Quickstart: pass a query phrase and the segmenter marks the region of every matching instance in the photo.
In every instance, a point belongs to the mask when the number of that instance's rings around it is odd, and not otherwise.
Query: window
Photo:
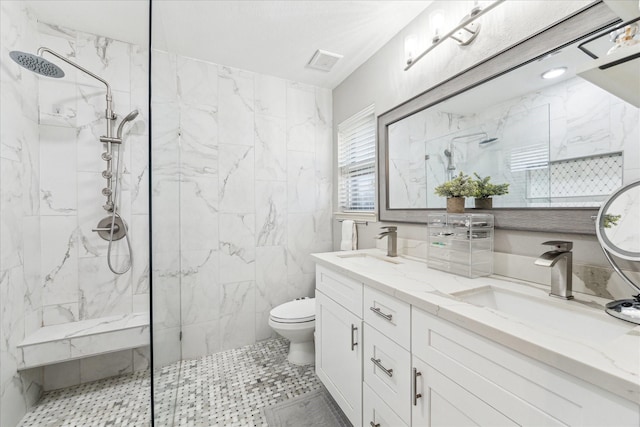
[[[376,121],[373,104],[362,111],[338,125],[338,201],[341,212],[373,212],[375,208],[375,157]]]

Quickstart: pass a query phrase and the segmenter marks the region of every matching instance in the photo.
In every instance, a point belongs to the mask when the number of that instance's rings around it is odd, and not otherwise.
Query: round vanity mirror
[[[640,261],[640,179],[624,186],[612,194],[602,206],[597,217],[596,233],[605,255],[616,272],[624,279],[627,284],[640,291],[640,286],[632,280],[620,269],[611,255],[630,261]],[[607,313],[613,316],[633,323],[640,324],[640,293],[631,299],[613,301],[606,306]]]

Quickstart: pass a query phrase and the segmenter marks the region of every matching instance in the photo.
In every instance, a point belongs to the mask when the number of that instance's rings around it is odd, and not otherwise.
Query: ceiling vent
[[[339,54],[333,53],[319,49],[314,53],[307,67],[326,72],[329,72],[334,66],[343,56]]]

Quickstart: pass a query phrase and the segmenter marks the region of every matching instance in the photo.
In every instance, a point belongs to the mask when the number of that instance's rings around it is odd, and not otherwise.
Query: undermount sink
[[[452,295],[468,303],[492,309],[533,326],[539,326],[552,329],[585,341],[607,342],[620,336],[633,329],[636,325],[610,317],[605,312],[592,311],[580,306],[577,301],[558,302],[551,297],[541,298],[492,286],[486,286],[454,293]]]
[[[392,264],[402,264],[402,262],[389,257],[374,255],[375,254],[355,252],[341,255],[336,255],[340,258],[347,259],[353,259],[357,261],[362,263],[375,264],[380,264],[380,262],[384,262]]]

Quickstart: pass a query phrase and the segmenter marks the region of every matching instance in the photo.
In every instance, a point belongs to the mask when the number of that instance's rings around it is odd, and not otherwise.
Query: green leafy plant
[[[474,195],[475,198],[490,198],[488,197],[503,195],[508,194],[509,183],[499,184],[494,184],[490,182],[490,176],[482,178],[477,173],[473,173],[477,179],[475,181],[477,185],[477,189]]]
[[[603,218],[604,219],[603,224],[603,228],[610,228],[617,225],[621,217],[621,215],[607,214],[605,214]]]
[[[436,195],[449,198],[454,197],[472,197],[476,194],[478,185],[472,178],[462,172],[458,176],[444,183],[439,186],[435,187],[434,191]]]

